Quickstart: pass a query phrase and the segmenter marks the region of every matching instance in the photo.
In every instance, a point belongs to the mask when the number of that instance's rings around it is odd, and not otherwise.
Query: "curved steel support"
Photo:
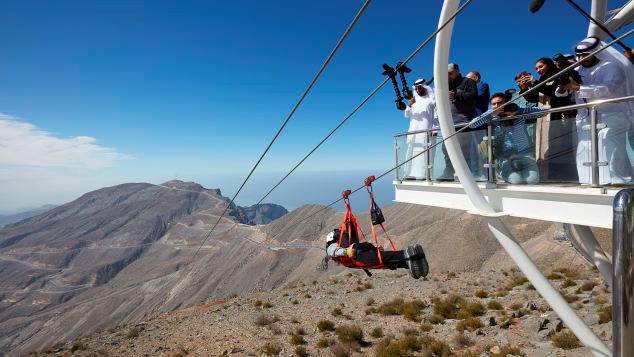
[[[599,22],[604,23],[607,9],[607,0],[592,0],[591,9],[591,16]],[[588,37],[592,36],[597,37],[603,39],[609,35],[602,30],[595,24],[591,21],[589,21],[588,33],[587,34]]]
[[[457,139],[454,137],[445,142],[450,159],[469,199],[475,210],[488,217],[488,224],[489,228],[499,242],[540,294],[573,332],[591,351],[596,356],[610,356],[611,352],[581,319],[576,314],[566,301],[542,274],[521,246],[513,237],[500,218],[493,217],[495,212],[475,183],[460,149]],[[443,137],[447,137],[454,133],[453,123],[448,94],[448,78],[447,74],[448,62],[448,56],[452,35],[453,21],[440,32],[436,38],[434,63],[435,91],[439,121]],[[445,0],[443,6],[439,20],[439,25],[445,23],[458,7],[459,0]]]
[[[569,234],[573,246],[587,261],[595,266],[599,271],[601,275],[612,291],[612,282],[613,268],[612,264],[589,227],[584,225],[570,224],[564,224],[564,228]]]
[[[613,17],[605,23],[606,27],[613,32],[617,31],[630,23],[634,20],[634,1],[630,1]]]

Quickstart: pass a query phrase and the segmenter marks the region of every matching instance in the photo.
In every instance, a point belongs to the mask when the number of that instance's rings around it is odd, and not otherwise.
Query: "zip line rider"
[[[345,215],[340,227],[326,234],[326,249],[327,255],[325,262],[330,258],[340,264],[349,268],[363,269],[368,276],[372,276],[368,269],[387,269],[394,270],[399,268],[408,269],[411,277],[418,279],[427,275],[429,271],[428,263],[425,257],[423,248],[418,244],[408,247],[404,250],[397,250],[383,225],[385,220],[381,211],[373,198],[372,183],[376,178],[370,175],[365,181],[365,185],[370,197],[370,208],[369,213],[371,220],[372,234],[375,244],[366,241],[360,242],[358,233],[361,232],[362,238],[366,239],[365,233],[357,223],[356,219],[352,213],[348,199],[352,191],[346,190],[342,194],[346,208]],[[390,243],[393,251],[384,251],[378,242],[375,225],[380,226]]]

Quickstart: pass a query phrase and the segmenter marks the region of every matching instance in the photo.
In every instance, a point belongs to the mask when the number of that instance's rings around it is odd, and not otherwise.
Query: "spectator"
[[[613,48],[609,48],[593,56],[588,55],[605,44],[595,37],[589,37],[580,42],[575,48],[575,52],[578,58],[583,60],[578,69],[582,82],[578,83],[574,80],[561,88],[576,93],[576,103],[583,103],[601,99],[616,98],[634,94],[634,67],[628,59]],[[626,151],[627,142],[626,132],[632,128],[632,117],[634,113],[631,102],[604,105],[597,107],[597,121],[607,126],[598,132],[599,161],[605,161],[609,165],[600,167],[600,184],[619,184],[632,182],[632,167]],[[591,167],[585,166],[585,162],[589,161],[591,149],[589,131],[583,130],[584,126],[590,123],[589,110],[580,110],[577,115],[578,142],[577,147],[577,166],[580,182],[585,183],[591,183]]]
[[[539,180],[539,172],[531,145],[525,129],[525,123],[527,119],[536,119],[539,114],[527,117],[521,117],[513,120],[510,128],[507,122],[497,121],[493,126],[493,135],[495,139],[493,143],[498,174],[507,182],[513,184],[536,184]],[[488,114],[477,119],[468,125],[472,128],[476,128],[486,124],[495,119],[503,117],[541,112],[539,108],[522,108],[513,103],[503,107],[502,104],[506,102],[504,93],[499,92],[492,95],[490,101],[493,111]],[[480,149],[482,156],[488,154],[487,141],[482,141]]]
[[[536,134],[535,143],[537,160],[540,171],[540,181],[571,182],[579,182],[574,161],[574,148],[575,142],[574,133],[575,129],[573,119],[576,115],[575,111],[553,113],[538,120],[536,124]],[[537,60],[535,67],[540,76],[538,81],[534,82],[529,88],[544,84],[535,91],[526,94],[524,98],[529,102],[543,104],[539,107],[546,108],[550,107],[557,108],[573,104],[572,95],[562,96],[555,93],[558,87],[556,80],[547,80],[558,72],[556,66],[552,59],[545,57]]]
[[[477,96],[477,85],[472,79],[462,76],[457,64],[452,63],[448,65],[449,89],[449,97],[451,101],[451,107],[453,120],[454,124],[463,124],[467,123],[476,116],[476,108],[475,104]],[[436,180],[453,180],[454,174],[454,169],[444,144],[442,151],[444,157],[445,167],[442,175]],[[470,141],[471,136],[469,133],[456,136],[467,163],[470,163]]]
[[[410,122],[408,132],[427,130],[438,128],[438,121],[435,98],[432,88],[424,85],[424,79],[419,79],[414,83],[413,90],[414,88],[413,96],[409,101],[404,113],[406,118],[410,118]],[[435,142],[430,131],[407,136],[407,159],[408,159],[420,153]],[[405,179],[425,179],[428,162],[427,164],[427,154],[421,154],[408,163],[405,168]],[[433,158],[433,151],[428,157]]]
[[[515,76],[515,82],[519,89],[519,93],[514,94],[514,98],[520,95],[534,85],[536,81],[535,77],[527,71],[522,71]],[[530,108],[537,107],[537,103],[529,102],[523,97],[514,102],[521,108]]]
[[[489,103],[489,99],[490,95],[489,86],[487,83],[481,81],[481,76],[479,72],[475,71],[470,71],[466,77],[472,79],[476,84],[477,92],[476,103],[475,101],[476,108],[479,112],[477,113],[478,115],[487,111]]]

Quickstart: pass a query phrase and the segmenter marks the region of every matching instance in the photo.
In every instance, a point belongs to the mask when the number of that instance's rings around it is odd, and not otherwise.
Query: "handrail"
[[[498,122],[533,116],[537,114],[544,115],[552,113],[561,112],[577,109],[616,103],[630,101],[634,100],[634,95],[628,96],[616,98],[595,100],[591,102],[579,104],[575,104],[567,106],[555,108],[545,109],[539,112],[523,114],[505,117],[498,117],[492,122]],[[437,132],[441,130],[438,128],[434,128],[430,129],[426,129],[408,132],[404,132],[394,135],[394,138],[428,132]],[[461,128],[467,125],[466,123],[461,123],[454,126],[456,128]]]

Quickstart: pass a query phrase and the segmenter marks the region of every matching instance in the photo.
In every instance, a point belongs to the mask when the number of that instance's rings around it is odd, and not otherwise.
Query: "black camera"
[[[575,70],[571,68],[554,79],[557,86],[562,86],[566,85],[570,83],[570,78],[574,79],[575,83],[582,84],[582,80],[580,74]],[[575,62],[573,57],[569,55],[558,53],[553,57],[553,61],[554,61],[558,69],[561,70],[569,66]]]
[[[498,116],[501,117],[505,117],[510,115],[518,110],[518,105],[514,103],[510,103],[505,105],[502,111]],[[516,90],[512,88],[511,88],[504,91],[504,103],[506,103],[512,100],[513,96],[516,92]]]

